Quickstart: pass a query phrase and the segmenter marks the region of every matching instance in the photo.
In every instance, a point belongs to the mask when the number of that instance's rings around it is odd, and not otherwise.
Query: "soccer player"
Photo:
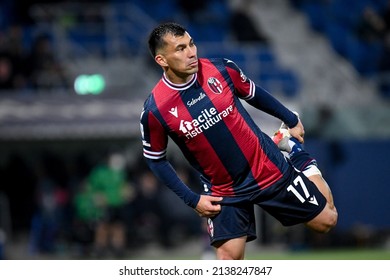
[[[322,177],[314,159],[302,148],[304,128],[298,116],[288,109],[270,94],[247,77],[232,60],[219,58],[215,59],[198,58],[196,46],[193,39],[184,27],[176,23],[163,23],[156,27],[149,36],[149,49],[155,61],[163,70],[162,78],[155,86],[145,102],[140,121],[144,156],[150,168],[158,178],[201,216],[207,218],[211,245],[216,248],[217,259],[244,259],[246,242],[256,239],[254,205],[258,205],[286,226],[303,223],[315,231],[325,233],[337,224],[337,214],[330,189]],[[181,181],[166,156],[169,137],[178,145],[187,160],[199,173],[204,190],[202,194],[196,193]],[[261,131],[244,108],[240,100],[244,100],[253,106],[283,121],[282,126],[273,139]],[[280,149],[289,152],[287,156]]]

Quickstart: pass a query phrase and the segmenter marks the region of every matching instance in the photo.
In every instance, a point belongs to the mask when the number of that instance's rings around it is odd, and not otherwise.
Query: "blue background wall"
[[[339,214],[338,230],[348,230],[355,226],[362,225],[368,226],[378,229],[390,229],[390,141],[386,140],[342,141],[332,141],[310,140],[308,139],[305,144],[306,149],[312,153],[317,159],[325,177],[331,187]]]

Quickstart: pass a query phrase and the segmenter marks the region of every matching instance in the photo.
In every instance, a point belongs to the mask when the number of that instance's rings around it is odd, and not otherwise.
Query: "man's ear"
[[[167,67],[168,65],[164,56],[160,54],[159,54],[155,56],[155,61],[162,67]]]

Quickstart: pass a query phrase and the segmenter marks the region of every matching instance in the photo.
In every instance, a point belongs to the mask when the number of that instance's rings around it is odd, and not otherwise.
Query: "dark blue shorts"
[[[207,220],[211,245],[218,241],[231,239],[243,236],[247,236],[247,242],[256,239],[255,217],[254,212],[254,205],[258,205],[267,212],[274,217],[285,226],[290,226],[310,221],[320,213],[324,208],[326,204],[326,199],[314,184],[302,173],[292,169],[282,182],[277,185],[258,191],[258,193],[245,197],[225,197],[221,203],[222,208],[220,213],[216,216]]]

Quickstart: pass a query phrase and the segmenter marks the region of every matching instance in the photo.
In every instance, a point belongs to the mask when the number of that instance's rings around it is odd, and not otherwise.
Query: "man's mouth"
[[[192,62],[188,65],[192,67],[199,65],[198,64],[198,60],[196,60]]]

